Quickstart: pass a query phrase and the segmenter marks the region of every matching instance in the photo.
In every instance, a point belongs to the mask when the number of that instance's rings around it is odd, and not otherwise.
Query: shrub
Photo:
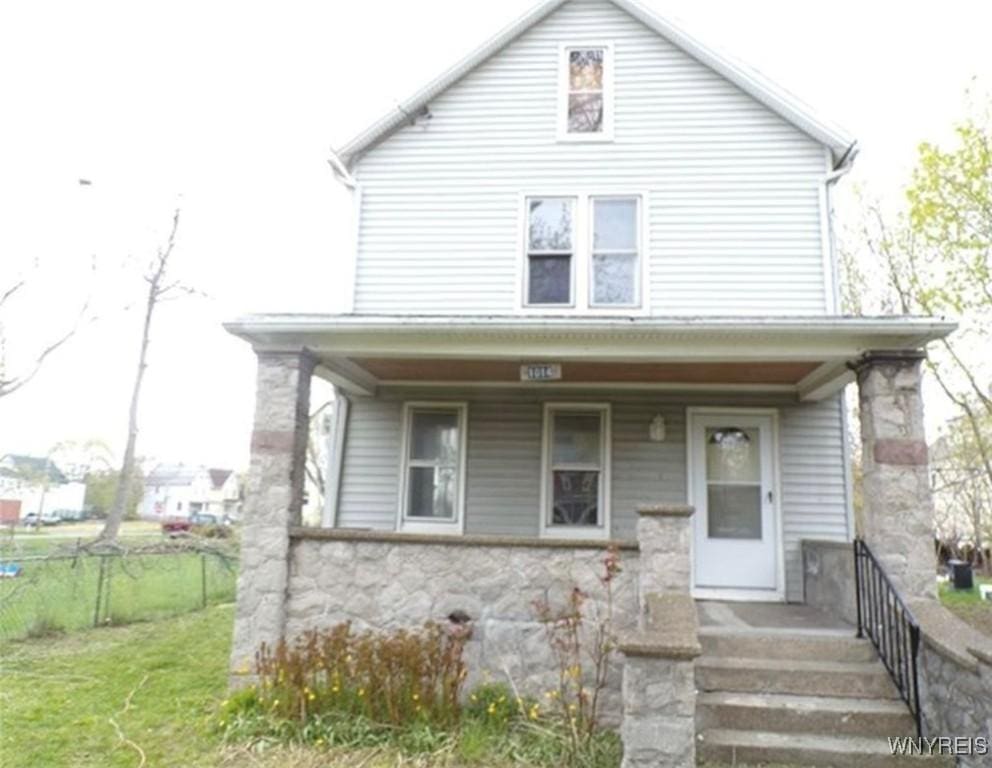
[[[574,753],[581,752],[598,727],[600,698],[605,687],[610,662],[616,647],[616,640],[613,625],[613,581],[621,571],[618,551],[611,546],[604,556],[599,580],[603,590],[604,611],[589,624],[584,608],[589,596],[576,585],[570,592],[565,605],[555,607],[544,601],[536,601],[533,606],[538,619],[543,624],[548,642],[556,663],[558,679],[557,687],[546,694],[550,704],[557,710],[567,727]]]
[[[462,651],[470,633],[461,626],[442,627],[430,621],[418,630],[399,629],[391,632],[354,632],[349,622],[328,629],[307,631],[292,643],[281,642],[275,649],[264,645],[256,655],[256,669],[259,680],[257,695],[261,706],[270,713],[304,723],[313,715],[334,713],[363,718],[371,722],[396,726],[419,722],[445,726],[459,719],[461,690],[466,674]]]

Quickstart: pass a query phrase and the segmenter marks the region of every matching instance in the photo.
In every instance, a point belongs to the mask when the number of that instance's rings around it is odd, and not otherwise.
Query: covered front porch
[[[266,391],[288,370],[296,381],[276,399],[294,414],[306,412],[310,375],[333,382],[338,399],[326,480],[322,527],[439,535],[634,542],[638,508],[661,504],[689,505],[697,509],[687,543],[692,555],[690,586],[698,596],[801,601],[804,597],[800,543],[805,539],[849,541],[854,537],[846,415],[840,394],[845,384],[884,365],[899,373],[890,395],[870,393],[871,401],[899,411],[898,437],[873,446],[910,471],[926,459],[917,402],[903,402],[897,391],[918,392],[920,348],[953,327],[939,320],[908,318],[814,318],[412,317],[279,315],[244,318],[227,329],[251,342],[259,356],[260,417],[269,418]],[[302,473],[296,451],[299,423],[284,431],[285,466],[296,483]],[[264,458],[272,449],[263,423],[256,428],[255,453]]]
[[[906,600],[933,595],[932,518],[920,386],[924,344],[949,332],[952,325],[930,319],[475,318],[270,316],[233,322],[228,329],[251,342],[258,356],[258,395],[245,514],[232,669],[244,671],[257,646],[342,621],[379,629],[468,616],[473,624],[470,668],[507,675],[524,692],[540,691],[553,667],[532,605],[582,590],[597,615],[612,605],[620,653],[607,685],[607,721],[620,722],[629,765],[679,764],[693,754],[697,731],[710,733],[713,756],[747,746],[711,724],[697,726],[696,687],[709,693],[699,711],[735,717],[723,694],[738,698],[739,661],[708,652],[749,634],[746,686],[811,684],[818,699],[831,690],[890,695],[890,684],[875,660],[868,692],[848,669],[811,670],[820,662],[790,654],[865,653],[864,641],[853,643],[845,609],[853,537],[847,429],[841,389],[854,380],[859,389],[865,501],[862,535]],[[314,375],[334,383],[339,397],[321,526],[303,526],[300,518],[308,437],[309,391]],[[598,595],[607,547],[622,565],[610,599]],[[752,606],[704,603],[700,622],[692,597],[756,601]],[[670,762],[659,762],[656,728],[669,729]],[[774,642],[763,639],[770,627],[736,626],[787,619]]]

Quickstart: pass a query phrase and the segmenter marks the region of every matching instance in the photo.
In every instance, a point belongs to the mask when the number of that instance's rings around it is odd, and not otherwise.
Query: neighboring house
[[[142,503],[142,517],[149,519],[172,518],[187,518],[194,514],[212,514],[236,519],[240,512],[240,489],[237,477],[233,470],[196,466],[160,464],[153,469],[145,479],[145,490]]]
[[[20,501],[20,519],[29,514],[81,513],[84,509],[85,483],[70,480],[51,459],[15,454],[6,454],[0,460],[0,500]]]
[[[865,538],[905,599],[934,602],[933,527],[918,383],[924,347],[954,330],[951,321],[914,317],[845,317],[840,313],[829,198],[858,153],[853,139],[783,91],[631,0],[547,0],[339,150],[331,163],[354,197],[354,252],[332,257],[354,265],[353,305],[347,314],[257,314],[226,325],[258,355],[257,400],[246,500],[240,583],[232,671],[244,674],[258,645],[345,620],[377,628],[442,619],[457,608],[473,618],[472,668],[507,677],[528,694],[548,689],[553,666],[531,602],[563,596],[576,583],[597,601],[599,563],[609,542],[622,553],[613,606],[622,641],[629,684],[612,675],[606,710],[623,724],[627,765],[682,765],[691,760],[696,741],[693,673],[669,668],[692,663],[699,646],[691,598],[765,602],[768,617],[806,600],[853,617],[851,494],[843,388],[858,380],[865,460]],[[866,675],[886,698],[892,685],[870,647],[847,630],[808,639],[783,633],[749,644],[719,636],[705,640],[707,652],[776,657],[695,667],[700,690],[846,696],[845,709],[824,707],[821,761],[855,749],[842,735],[893,733],[852,682]],[[794,721],[782,700],[758,697],[736,707],[775,734],[755,739],[746,726],[701,727],[709,758],[795,764]],[[301,526],[311,375],[334,382],[337,392],[322,526]],[[758,663],[745,688],[733,687],[732,669]],[[896,705],[897,726],[913,730],[905,707]],[[742,609],[727,601],[715,613],[725,618]],[[665,733],[665,745],[636,742]],[[817,659],[841,665],[816,672]]]

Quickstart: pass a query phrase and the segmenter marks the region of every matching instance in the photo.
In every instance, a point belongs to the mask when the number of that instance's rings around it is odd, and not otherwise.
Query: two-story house
[[[179,518],[183,519],[201,515],[213,515],[217,520],[236,519],[240,510],[240,489],[237,476],[233,470],[192,465],[159,464],[145,477],[142,501],[142,517],[151,520]]]
[[[354,199],[354,252],[330,255],[354,276],[353,307],[344,315],[281,314],[244,317],[225,327],[254,346],[259,362],[233,669],[239,672],[257,644],[350,618],[364,626],[415,624],[461,609],[475,620],[473,661],[532,689],[549,669],[529,602],[577,583],[594,594],[601,551],[611,542],[622,551],[625,573],[617,585],[617,625],[643,626],[651,595],[801,604],[807,592],[803,541],[834,542],[847,554],[855,536],[844,386],[859,380],[865,460],[866,537],[893,582],[912,597],[933,595],[932,523],[919,397],[919,366],[925,344],[950,332],[954,324],[933,318],[841,316],[830,195],[858,154],[854,139],[766,80],[631,0],[546,0],[334,153],[332,164]],[[332,381],[338,394],[323,526],[303,529],[299,522],[310,375]],[[854,584],[840,600],[854,606]],[[622,711],[618,685],[611,706]]]

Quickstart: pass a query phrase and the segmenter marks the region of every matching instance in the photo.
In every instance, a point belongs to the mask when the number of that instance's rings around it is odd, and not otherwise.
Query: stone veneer
[[[921,364],[926,355],[921,352],[873,352],[865,355],[854,367],[858,380],[863,457],[864,537],[893,583],[905,598],[935,596],[934,512],[930,484],[921,393]]]
[[[620,650],[624,657],[621,735],[624,750],[622,768],[689,768],[695,765],[696,715],[696,687],[694,673],[694,659],[702,653],[698,638],[697,614],[694,602],[687,590],[646,597],[647,612],[639,628],[620,639]]]
[[[916,600],[910,606],[921,627],[923,639],[920,652],[919,667],[921,702],[925,734],[929,736],[973,739],[984,738],[987,749],[986,754],[958,755],[958,765],[968,768],[978,768],[992,763],[992,639],[980,633],[933,600]]]
[[[275,644],[282,638],[285,628],[289,549],[289,529],[299,518],[303,489],[303,470],[307,439],[310,384],[314,363],[306,353],[259,353],[258,357],[256,408],[241,530],[240,561],[231,663],[232,685],[249,678],[256,649],[263,643]]]
[[[523,695],[539,696],[556,686],[556,668],[543,627],[536,619],[533,601],[548,600],[553,607],[563,606],[575,585],[590,595],[587,604],[590,623],[606,612],[604,587],[600,582],[607,542],[553,541],[479,536],[449,537],[332,529],[294,530],[288,591],[286,637],[292,637],[306,630],[351,621],[356,628],[382,629],[418,626],[429,620],[442,621],[454,610],[465,611],[473,620],[473,636],[466,649],[470,687],[487,679],[514,684]],[[638,562],[635,544],[623,543],[620,552],[622,570],[613,584],[614,625],[620,631],[636,626]],[[605,722],[615,724],[620,716],[620,660],[611,672],[602,712]]]
[[[692,516],[695,508],[685,505],[651,505],[638,508],[637,536],[642,566],[640,573],[640,592],[642,601],[650,594],[660,594],[671,591],[688,592],[691,587],[691,576]],[[647,607],[642,602],[642,614]]]

